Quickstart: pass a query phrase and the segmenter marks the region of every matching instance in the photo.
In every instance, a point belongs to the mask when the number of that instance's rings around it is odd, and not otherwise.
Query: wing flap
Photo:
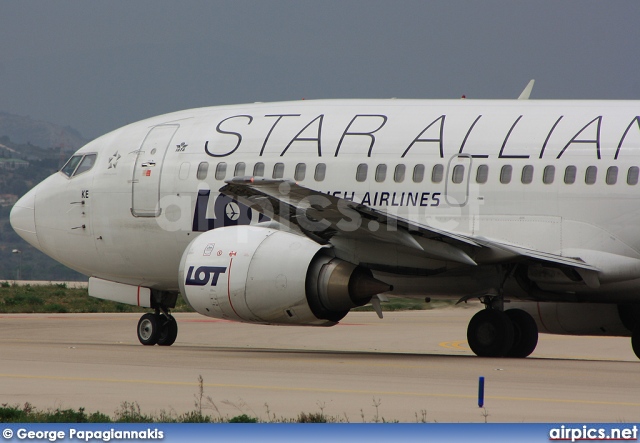
[[[515,256],[526,257],[540,261],[550,263],[593,271],[598,271],[599,269],[587,263],[579,257],[567,257],[536,250],[529,249],[514,245],[504,243],[493,240],[478,238],[474,238],[478,243],[485,247],[498,249],[509,252]]]
[[[548,264],[598,272],[598,268],[577,257],[567,257],[485,238],[468,236],[443,230],[371,208],[367,206],[309,189],[287,180],[244,177],[231,179],[219,191],[324,245],[334,236],[338,236],[400,244],[419,251],[429,258],[473,266],[478,265],[472,256],[480,255],[481,250],[490,250],[501,262],[531,260]]]
[[[289,228],[296,230],[320,243],[327,243],[333,236],[339,236],[398,244],[419,251],[428,257],[438,260],[458,262],[469,265],[476,265],[475,261],[457,245],[480,246],[475,242],[468,238],[411,222],[403,218],[379,211],[358,203],[308,189],[290,181],[252,178],[237,178],[227,182],[220,192],[266,215]]]

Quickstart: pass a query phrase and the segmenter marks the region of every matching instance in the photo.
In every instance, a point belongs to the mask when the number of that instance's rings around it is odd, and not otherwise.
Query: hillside
[[[19,116],[4,112],[0,112],[0,136],[5,136],[10,138],[14,143],[23,144],[29,144],[47,149],[61,147],[64,149],[77,150],[89,141],[82,136],[78,131],[70,127],[64,127],[50,123],[34,120],[27,116]]]
[[[8,136],[0,136],[0,281],[17,279],[18,273],[21,279],[32,280],[86,280],[86,277],[59,264],[25,242],[14,232],[10,225],[9,220],[10,209],[17,199],[42,180],[58,170],[62,164],[69,158],[73,150],[59,148],[45,149],[29,144],[14,143]],[[22,251],[14,254],[13,250]]]
[[[70,149],[64,150],[60,148],[45,149],[29,144],[14,143],[8,136],[0,136],[0,195],[12,194],[17,196],[21,196],[38,183],[61,167],[74,151]]]

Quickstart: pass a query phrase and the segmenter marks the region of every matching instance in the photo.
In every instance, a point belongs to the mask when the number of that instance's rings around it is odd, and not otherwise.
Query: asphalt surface
[[[631,350],[629,338],[585,337],[541,335],[537,350],[528,359],[491,359],[474,357],[466,342],[466,324],[476,310],[470,307],[385,314],[383,321],[373,313],[350,313],[340,325],[332,328],[314,328],[247,325],[211,319],[194,314],[176,314],[180,336],[172,347],[145,347],[139,344],[135,332],[139,314],[30,314],[0,315],[0,404],[16,405],[29,402],[40,410],[82,407],[112,415],[125,402],[137,402],[144,414],[179,414],[194,410],[199,399],[198,377],[202,375],[204,391],[202,399],[203,412],[215,417],[231,417],[245,413],[262,419],[295,419],[300,412],[321,413],[354,423],[366,421],[497,422],[637,422],[640,415],[640,363]],[[477,406],[478,376],[486,377],[484,409]]]

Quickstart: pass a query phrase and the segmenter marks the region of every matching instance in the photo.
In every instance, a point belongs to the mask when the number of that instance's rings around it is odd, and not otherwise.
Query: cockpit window
[[[73,173],[81,160],[83,156],[81,155],[73,155],[69,160],[60,171],[69,177],[70,177],[74,174]]]
[[[65,164],[61,170],[61,172],[70,177],[78,175],[88,171],[94,166],[98,154],[88,154],[86,155],[76,155],[72,156],[70,160]]]
[[[89,154],[84,156],[84,157],[77,168],[74,174],[74,176],[76,176],[80,174],[88,171],[94,166],[97,155],[95,154]]]

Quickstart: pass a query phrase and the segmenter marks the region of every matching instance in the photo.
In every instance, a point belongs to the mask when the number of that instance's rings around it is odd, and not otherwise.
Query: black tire
[[[158,316],[151,313],[147,313],[142,316],[138,322],[137,333],[140,343],[146,346],[152,346],[156,344],[158,340],[160,333],[160,328]]]
[[[162,315],[159,316],[159,321],[161,325],[158,339],[157,344],[160,346],[171,346],[175,342],[178,333],[178,329],[177,322],[173,316],[166,317]]]
[[[467,338],[470,348],[477,356],[484,357],[502,357],[506,355],[512,347],[514,339],[514,328],[512,322],[504,312],[492,309],[484,309],[473,316],[469,323],[467,333]]]
[[[531,315],[520,309],[511,309],[504,312],[512,322],[514,329],[514,342],[511,348],[506,355],[507,357],[518,358],[524,358],[530,355],[536,348],[538,340],[538,329],[535,321]]]
[[[634,329],[631,340],[632,348],[635,354],[639,359],[640,357],[640,324],[638,324]]]

